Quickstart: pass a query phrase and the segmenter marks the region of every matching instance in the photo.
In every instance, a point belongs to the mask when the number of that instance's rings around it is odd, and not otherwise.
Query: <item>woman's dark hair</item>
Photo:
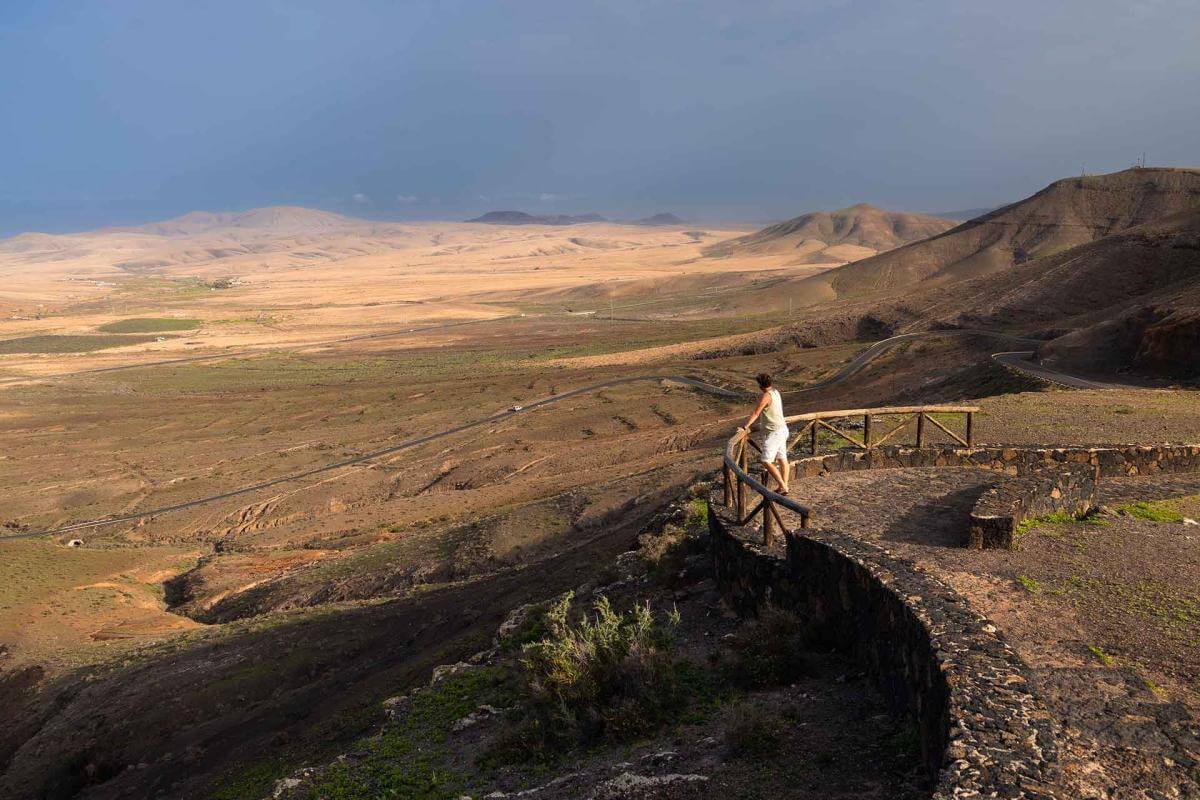
[[[772,379],[770,375],[766,373],[761,373],[756,376],[756,380],[760,388],[765,390],[772,386]]]

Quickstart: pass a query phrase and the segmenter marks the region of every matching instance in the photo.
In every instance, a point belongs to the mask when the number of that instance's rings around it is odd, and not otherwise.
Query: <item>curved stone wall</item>
[[[753,543],[761,534],[738,526],[714,494],[710,496],[709,517],[715,575],[726,600],[741,614],[753,614],[766,603],[793,610],[807,620],[814,634],[855,654],[897,711],[911,715],[919,728],[923,758],[935,784],[934,798],[984,797],[1038,800],[1057,797],[1057,728],[1044,704],[1030,690],[1022,662],[992,624],[969,609],[964,599],[946,585],[878,547],[834,532],[811,530],[800,536],[788,533],[786,559]]]
[[[1036,467],[1024,474],[1003,482],[984,493],[973,506],[968,534],[968,546],[975,548],[1012,549],[1022,521],[1053,513],[1065,513],[1080,518],[1096,507],[1098,468],[1090,464],[1072,463],[1048,463]]]
[[[1002,473],[1013,478],[987,492],[976,505],[963,545],[985,548],[1012,548],[1014,534],[1022,520],[1053,512],[1069,512],[1080,516],[1095,507],[1096,481],[1104,477],[1120,477],[1166,473],[1200,472],[1200,445],[1124,445],[1097,447],[924,447],[892,446],[866,451],[848,448],[833,453],[799,458],[793,462],[796,476],[811,477],[852,470],[924,467],[975,467]],[[812,512],[819,525],[820,507],[815,507]]]

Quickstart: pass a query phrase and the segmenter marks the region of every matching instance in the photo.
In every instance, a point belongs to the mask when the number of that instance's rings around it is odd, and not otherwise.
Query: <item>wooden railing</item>
[[[855,449],[869,451],[886,443],[912,422],[916,423],[915,443],[918,448],[926,445],[926,424],[933,425],[963,447],[972,447],[974,440],[974,415],[980,408],[972,406],[908,406],[814,412],[786,417],[789,427],[794,423],[806,423],[788,442],[788,453],[801,440],[808,436],[810,453],[815,454],[819,451],[819,432],[825,430],[847,442]],[[750,451],[762,452],[747,430],[740,429],[728,440],[723,459],[724,505],[734,511],[739,525],[746,525],[761,516],[764,544],[770,546],[786,529],[779,511],[780,507],[799,515],[801,529],[809,527],[812,511],[808,506],[768,488],[768,478],[765,468],[760,481],[749,474]],[[829,420],[856,419],[862,417],[861,440],[831,424]],[[964,430],[961,436],[936,418],[934,415],[965,415]],[[877,438],[873,436],[874,422],[881,417],[902,417],[885,434]],[[751,491],[759,497],[752,507],[749,496]]]
[[[915,447],[925,446],[927,425],[931,425],[939,429],[960,445],[973,448],[974,436],[974,415],[980,408],[972,406],[902,406],[815,412],[786,417],[789,427],[798,422],[807,423],[789,441],[789,451],[807,435],[810,440],[810,454],[817,454],[819,447],[819,432],[823,429],[844,440],[857,449],[870,450],[886,443],[915,420]],[[828,420],[862,418],[862,440],[857,440],[844,431],[830,424]],[[962,437],[932,415],[965,415],[964,431]],[[875,417],[901,417],[903,418],[882,436],[874,437],[873,422]]]

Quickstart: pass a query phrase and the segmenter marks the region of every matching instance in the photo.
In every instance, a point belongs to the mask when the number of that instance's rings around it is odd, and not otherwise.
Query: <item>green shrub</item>
[[[800,618],[794,613],[769,606],[762,610],[757,620],[742,626],[735,636],[733,643],[734,660],[727,668],[729,681],[752,689],[787,684],[805,675],[812,674],[807,654],[808,643],[805,629]]]
[[[907,763],[916,762],[921,756],[921,745],[919,729],[910,724],[905,724],[888,737],[885,743],[888,750],[894,755],[900,758]]]
[[[659,533],[644,533],[639,538],[640,555],[648,562],[651,574],[657,579],[669,585],[673,584],[680,571],[684,568],[685,560],[691,549],[690,538],[686,529],[668,523]]]
[[[544,638],[548,631],[546,623],[546,609],[539,604],[528,609],[514,630],[510,632],[501,640],[500,645],[504,652],[511,653],[524,648],[524,646]]]
[[[549,740],[623,740],[653,729],[687,702],[676,672],[673,629],[679,624],[677,611],[666,615],[665,621],[656,620],[647,604],[637,604],[627,613],[616,612],[604,596],[594,604],[594,615],[572,623],[570,615],[571,594],[567,595],[546,612],[547,637],[524,646],[521,662],[525,672],[525,687],[534,715],[530,732]]]
[[[1041,583],[1035,579],[1024,576],[1018,576],[1016,581],[1030,593],[1038,593],[1041,589]]]
[[[699,535],[708,531],[708,504],[704,498],[694,498],[688,505],[685,511],[684,527],[690,534]]]
[[[725,731],[725,745],[730,755],[737,758],[761,757],[771,755],[779,749],[782,732],[781,720],[754,703],[745,703],[734,709]]]

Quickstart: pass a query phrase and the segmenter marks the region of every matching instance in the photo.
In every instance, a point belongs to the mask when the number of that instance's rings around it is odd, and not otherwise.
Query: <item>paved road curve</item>
[[[1064,373],[1039,364],[1031,360],[1035,353],[1031,351],[998,352],[992,356],[993,360],[1023,374],[1030,376],[1055,384],[1069,388],[1090,389],[1109,389],[1118,388],[1117,385],[1094,381]]]
[[[822,381],[788,393],[793,394],[818,390],[840,382],[858,373],[886,351],[901,344],[924,338],[934,338],[944,336],[972,336],[996,339],[1002,341],[1024,344],[1035,344],[1038,341],[980,329],[951,329],[903,334],[891,337],[872,344],[852,359],[832,376]]]

